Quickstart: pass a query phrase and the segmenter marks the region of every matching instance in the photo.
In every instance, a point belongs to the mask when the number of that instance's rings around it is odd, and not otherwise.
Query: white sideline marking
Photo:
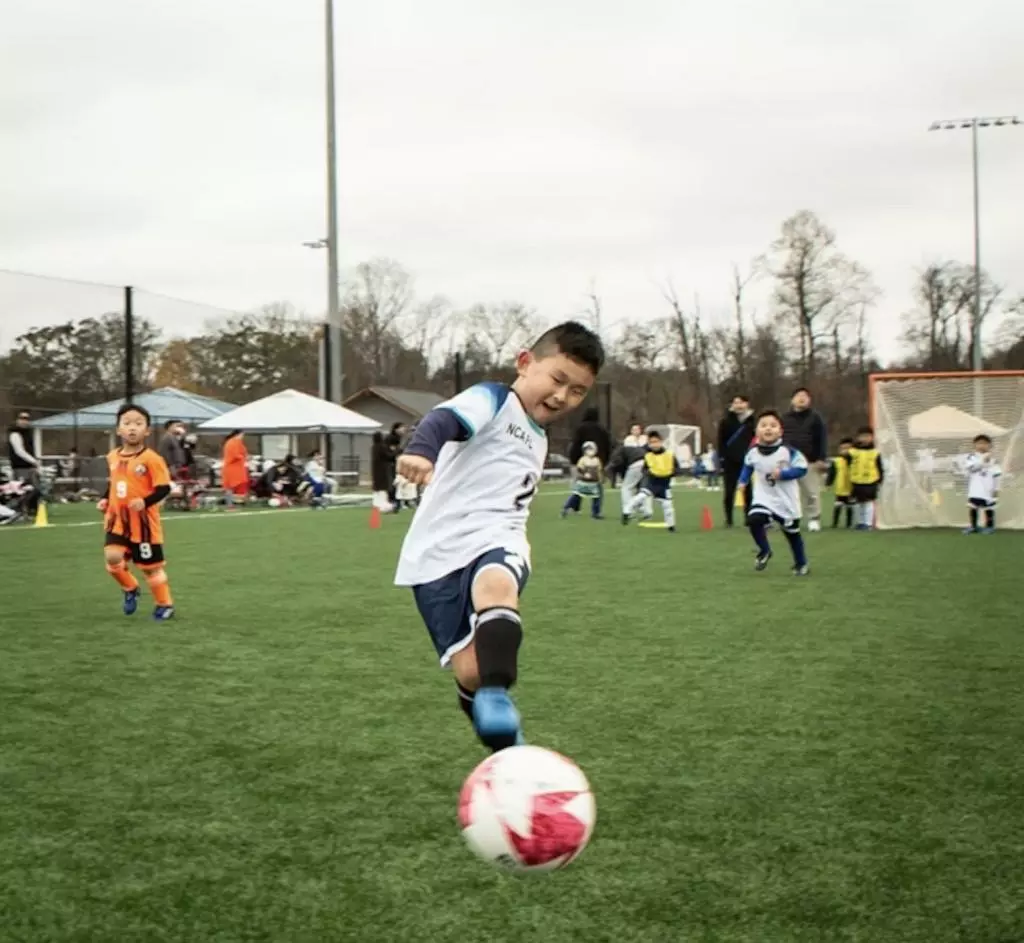
[[[269,514],[278,514],[301,511],[309,511],[308,506],[298,508],[283,508],[228,512],[172,512],[170,516],[166,516],[161,519],[163,524],[181,520],[193,520],[223,518],[228,519]],[[36,527],[32,525],[6,525],[0,529],[0,533],[10,532],[51,531],[57,529],[64,529],[100,526],[103,522],[100,514],[100,520],[92,521],[83,521],[51,524],[45,527]],[[352,508],[361,506],[352,505]],[[342,508],[331,509],[337,510]]]
[[[310,507],[289,507],[287,508],[266,508],[257,510],[235,511],[231,512],[221,511],[173,512],[161,518],[164,525],[173,521],[195,520],[227,519],[285,513],[310,512]],[[14,532],[20,533],[37,531],[48,532],[53,530],[89,527],[99,527],[102,523],[102,515],[97,511],[99,519],[94,521],[81,521],[62,523],[56,523],[40,528],[30,524],[6,525],[0,528],[0,534]],[[370,505],[342,505],[327,510],[370,510]],[[537,496],[559,493],[552,489],[543,489],[538,491]]]

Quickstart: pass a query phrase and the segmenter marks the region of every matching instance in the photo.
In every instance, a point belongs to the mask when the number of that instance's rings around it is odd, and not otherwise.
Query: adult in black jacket
[[[20,412],[15,423],[8,431],[8,458],[14,479],[31,484],[34,489],[25,509],[28,516],[34,516],[37,510],[39,501],[39,473],[42,467],[42,461],[35,455],[30,417],[28,413]]]
[[[828,468],[828,449],[826,424],[822,416],[812,408],[812,398],[809,390],[803,387],[794,390],[791,401],[791,409],[782,417],[785,442],[802,453],[810,466],[808,474],[799,479],[802,510],[808,521],[808,530],[815,531],[820,530],[820,492],[823,472]]]
[[[607,465],[611,456],[611,438],[607,429],[600,422],[598,408],[589,408],[584,412],[582,422],[575,432],[568,458],[574,467],[583,455],[583,445],[587,442],[593,442],[597,448],[597,454],[603,466]]]
[[[395,480],[397,465],[397,460],[403,450],[408,427],[403,422],[396,422],[392,424],[390,432],[384,438],[384,444],[387,456],[388,466],[386,473],[389,482],[385,489],[388,494],[388,500],[397,514],[400,509],[397,499]]]
[[[724,502],[725,522],[727,527],[732,527],[734,523],[734,511],[736,490],[746,454],[749,449],[754,436],[755,418],[747,395],[739,394],[734,396],[725,415],[719,423],[717,449],[722,471],[724,486]],[[743,498],[745,507],[749,505],[749,493],[744,489]]]
[[[370,460],[371,480],[371,488],[374,493],[374,501],[381,505],[387,500],[387,496],[393,485],[394,476],[392,472],[394,457],[381,431],[373,432]]]

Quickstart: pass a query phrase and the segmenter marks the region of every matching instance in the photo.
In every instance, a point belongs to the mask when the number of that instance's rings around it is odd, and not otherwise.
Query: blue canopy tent
[[[134,403],[145,408],[151,415],[155,428],[169,420],[179,420],[191,426],[198,425],[236,408],[234,404],[170,387],[164,387],[148,392],[138,394],[132,398]],[[116,413],[125,400],[119,398],[101,404],[38,419],[33,421],[33,436],[37,454],[42,454],[42,434],[48,430],[104,431],[113,434],[116,423]]]

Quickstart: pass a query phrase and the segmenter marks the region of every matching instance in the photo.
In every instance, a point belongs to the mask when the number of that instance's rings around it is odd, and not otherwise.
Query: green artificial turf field
[[[370,532],[365,510],[167,517],[169,569],[180,618],[166,625],[120,615],[120,592],[103,571],[98,526],[68,527],[87,511],[55,507],[50,529],[0,532],[0,940],[113,942],[429,941],[657,943],[663,941],[1007,943],[1024,940],[1024,649],[1023,534],[968,537],[946,532],[810,534],[811,578],[794,579],[780,533],[771,569],[755,575],[746,532],[698,531],[701,495],[677,495],[681,533],[624,529],[616,521],[558,520],[559,492],[543,492],[533,507],[534,578],[523,602],[526,632],[518,694],[529,740],[573,756],[589,775],[597,797],[598,826],[588,851],[564,873],[526,878],[502,874],[470,857],[454,824],[461,780],[482,757],[414,612],[410,593],[390,587],[404,519]]]

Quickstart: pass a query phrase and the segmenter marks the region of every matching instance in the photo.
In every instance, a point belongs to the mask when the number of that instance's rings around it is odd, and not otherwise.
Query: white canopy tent
[[[334,434],[367,435],[381,429],[381,424],[342,406],[292,389],[287,389],[229,411],[202,424],[198,430],[202,432],[229,432],[238,428],[247,434],[261,435]]]
[[[911,417],[908,421],[908,433],[912,439],[943,440],[950,439],[969,440],[978,435],[999,436],[1006,434],[1007,430],[995,424],[948,405],[942,404],[926,410]]]
[[[325,436],[348,435],[347,457],[331,438],[332,472],[340,468],[340,475],[358,478],[358,467],[352,467],[356,453],[354,436],[371,435],[382,428],[380,423],[342,406],[293,389],[287,389],[241,406],[202,424],[197,430],[202,433],[227,433],[239,428],[244,434],[260,436],[260,451],[265,460],[272,454],[279,458],[297,451],[294,436],[306,434]]]

